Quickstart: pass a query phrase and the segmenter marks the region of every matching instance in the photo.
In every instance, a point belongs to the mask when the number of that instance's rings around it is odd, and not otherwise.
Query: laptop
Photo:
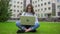
[[[20,16],[20,21],[21,23],[19,24],[24,25],[34,25],[35,23],[35,16]]]

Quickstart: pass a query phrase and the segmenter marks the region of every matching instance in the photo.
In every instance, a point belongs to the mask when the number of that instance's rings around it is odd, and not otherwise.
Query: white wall
[[[11,0],[9,4],[11,4],[13,5],[9,8],[12,9],[12,14],[11,18],[19,18],[17,15],[22,12],[20,11],[23,11],[23,6],[24,2],[23,1],[25,0]],[[14,9],[14,4],[16,7]],[[18,13],[17,11],[18,9],[19,11]],[[19,3],[20,4],[17,3],[18,1]],[[20,8],[17,7],[18,5],[19,7]],[[16,11],[14,11],[15,9]],[[22,4],[21,3],[22,1]],[[22,9],[21,7],[22,6]]]

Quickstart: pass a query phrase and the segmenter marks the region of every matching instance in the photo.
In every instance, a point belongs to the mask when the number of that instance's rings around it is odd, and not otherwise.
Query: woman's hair
[[[26,8],[26,12],[28,12],[28,8],[30,5],[31,9],[31,13],[34,15],[35,14],[32,4],[28,4]]]

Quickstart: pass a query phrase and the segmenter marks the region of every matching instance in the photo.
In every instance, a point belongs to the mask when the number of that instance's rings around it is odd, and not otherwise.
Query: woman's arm
[[[19,13],[17,16],[19,17],[21,14],[22,16],[26,13],[24,11],[23,13]]]
[[[25,12],[24,13],[23,11],[22,16],[24,16]]]

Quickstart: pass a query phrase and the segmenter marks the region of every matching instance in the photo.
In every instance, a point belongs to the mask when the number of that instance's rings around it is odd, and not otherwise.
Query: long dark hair
[[[24,12],[28,12],[28,8],[30,5],[31,9],[31,13],[34,15],[35,14],[32,4],[28,4],[26,8],[26,11]]]

